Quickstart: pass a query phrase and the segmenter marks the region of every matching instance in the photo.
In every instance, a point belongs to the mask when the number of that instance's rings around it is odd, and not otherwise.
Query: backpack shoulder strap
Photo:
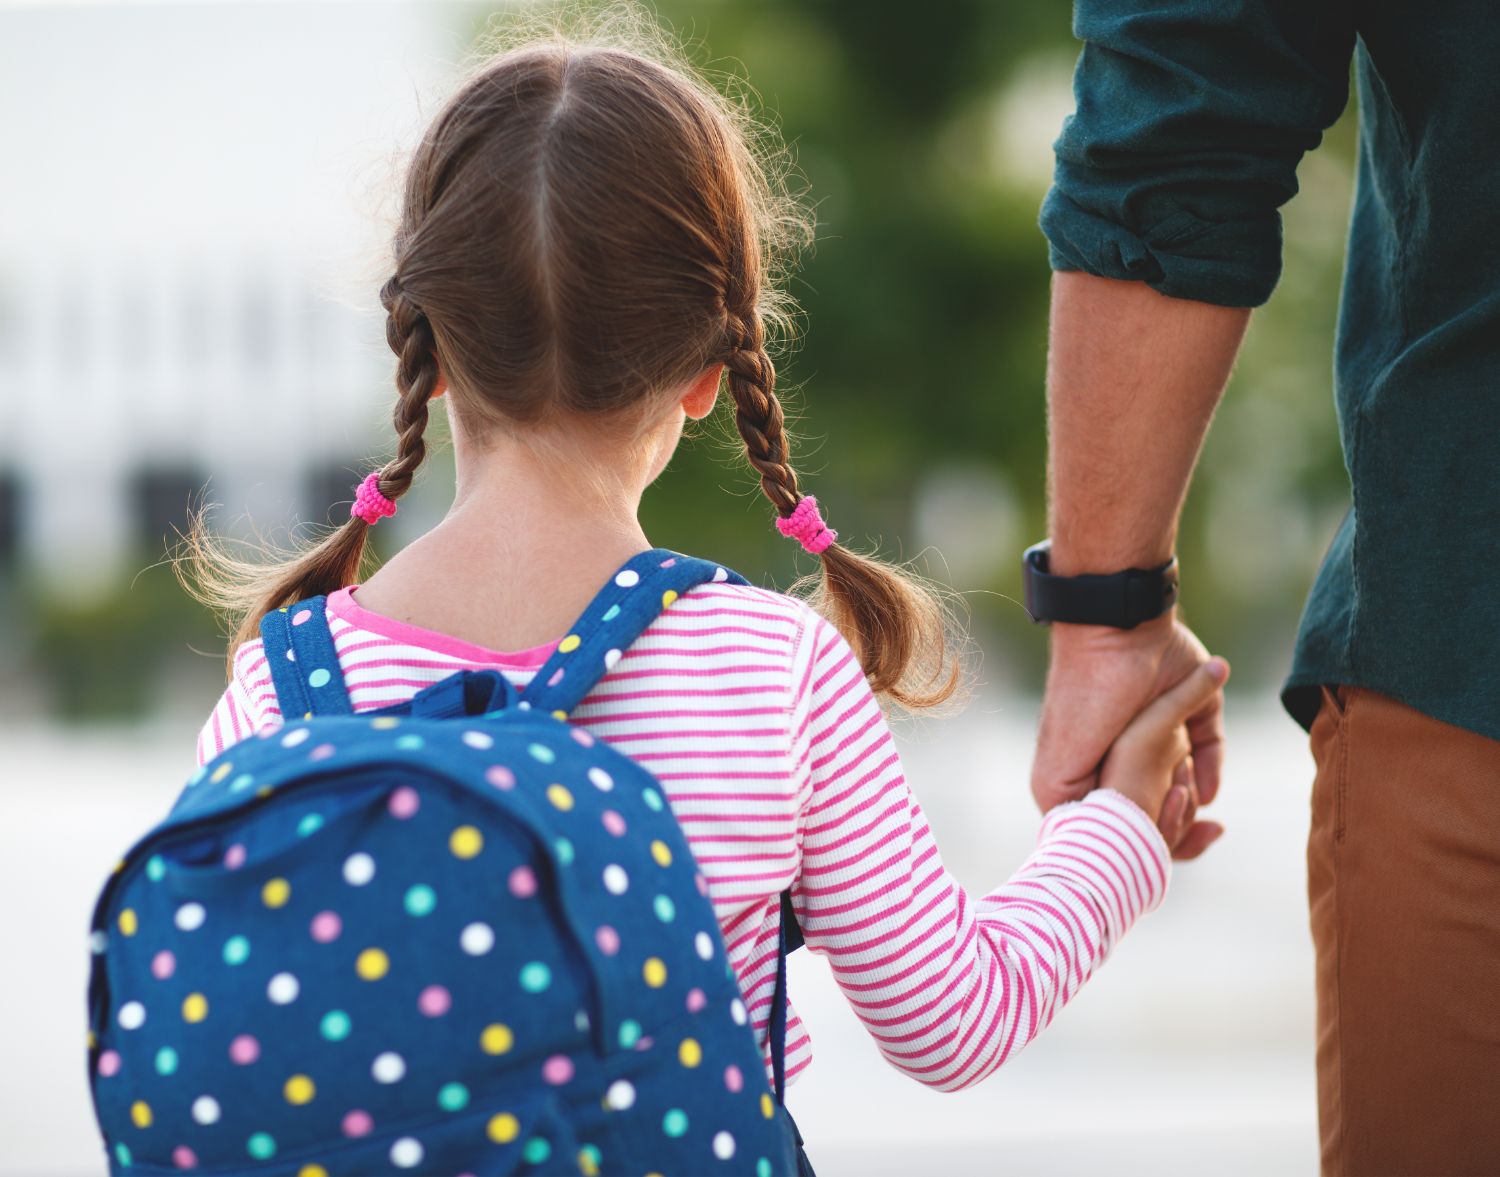
[[[316,596],[269,613],[261,619],[260,630],[279,706],[286,721],[323,716],[350,715],[353,711],[327,619],[326,596]]]
[[[805,1150],[805,1142],[798,1126],[786,1106],[785,1094],[786,1088],[785,1062],[788,1009],[787,976],[787,954],[804,943],[792,906],[790,890],[782,892],[776,980],[769,1030],[769,1042],[773,1072],[773,1088],[776,1099],[792,1131],[795,1142],[798,1177],[815,1177],[813,1168]]]
[[[684,591],[706,582],[749,584],[743,576],[715,563],[661,548],[653,548],[633,556],[605,583],[522,693],[523,703],[544,711],[568,713],[573,710],[649,624]]]

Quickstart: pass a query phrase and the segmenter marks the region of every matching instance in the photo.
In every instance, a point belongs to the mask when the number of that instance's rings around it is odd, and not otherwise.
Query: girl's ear
[[[697,420],[708,416],[715,405],[724,368],[724,364],[715,364],[704,370],[691,384],[681,400],[682,407],[687,417]]]

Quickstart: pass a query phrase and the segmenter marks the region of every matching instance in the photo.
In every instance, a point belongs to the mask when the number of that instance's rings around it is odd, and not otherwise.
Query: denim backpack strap
[[[277,698],[284,720],[353,714],[353,710],[327,619],[326,596],[317,596],[268,613],[261,620],[260,631]]]
[[[634,555],[605,583],[522,693],[523,705],[565,715],[573,710],[649,624],[684,591],[706,582],[749,584],[744,577],[718,564],[662,548],[654,548]]]
[[[803,1136],[785,1104],[785,1062],[788,1007],[787,959],[789,952],[805,943],[792,908],[789,890],[781,893],[777,971],[769,1031],[769,1042],[772,1064],[774,1089],[777,1101],[792,1130],[795,1140],[799,1177],[814,1177],[814,1171],[805,1149]]]
[[[805,941],[792,904],[790,889],[781,892],[779,907],[778,965],[769,1032],[775,1091],[778,1101],[784,1104],[785,1078],[785,1046],[788,1000],[786,960],[789,953],[803,946]]]
[[[788,918],[789,892],[783,892],[781,901],[777,971],[769,1029],[769,1045],[772,1062],[774,1090],[779,1103],[785,1104],[785,1058],[788,1006],[787,975],[787,956],[789,952]]]

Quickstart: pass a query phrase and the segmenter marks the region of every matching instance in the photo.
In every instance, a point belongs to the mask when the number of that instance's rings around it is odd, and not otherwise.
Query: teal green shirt
[[[1168,295],[1230,306],[1256,306],[1268,299],[1280,273],[1280,207],[1296,192],[1296,166],[1343,110],[1352,56],[1361,111],[1359,165],[1336,344],[1335,396],[1354,502],[1319,571],[1304,613],[1282,701],[1305,727],[1317,712],[1319,683],[1342,682],[1384,692],[1439,720],[1500,739],[1500,63],[1500,11],[1492,1],[1328,0],[1075,0],[1075,32],[1085,44],[1074,75],[1077,109],[1057,140],[1055,179],[1040,213],[1054,268],[1143,281]]]

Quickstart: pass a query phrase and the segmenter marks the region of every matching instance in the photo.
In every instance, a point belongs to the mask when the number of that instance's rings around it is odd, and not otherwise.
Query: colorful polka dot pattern
[[[172,819],[128,857],[102,897],[94,933],[92,1077],[112,1170],[241,1168],[326,1177],[375,1171],[703,1172],[796,1171],[783,1120],[763,1116],[764,1069],[686,842],[647,772],[608,746],[576,738],[546,697],[524,709],[513,696],[481,718],[322,716],[237,745],[188,785]],[[554,693],[588,677],[566,659],[596,657],[600,674],[675,594],[724,570],[658,550],[632,559],[558,647]],[[298,606],[283,623],[287,632],[315,632],[322,612]],[[299,650],[295,664],[310,686],[320,668]]]

